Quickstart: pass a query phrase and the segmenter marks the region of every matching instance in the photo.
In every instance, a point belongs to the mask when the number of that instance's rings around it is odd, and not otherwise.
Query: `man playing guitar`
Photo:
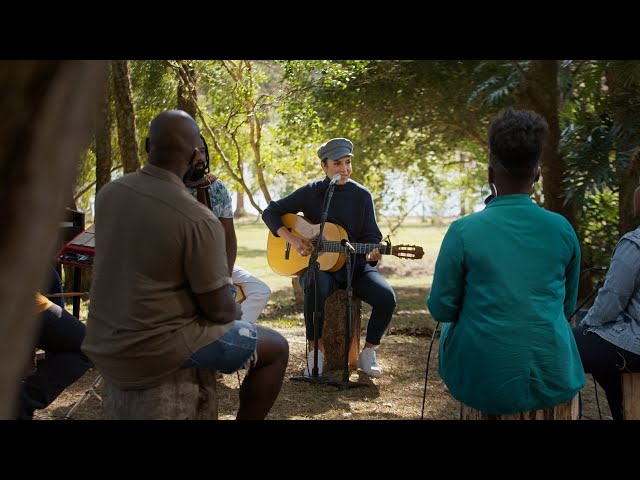
[[[284,214],[301,212],[311,223],[321,223],[324,196],[332,180],[336,179],[333,198],[328,210],[326,221],[340,225],[346,230],[350,242],[379,244],[383,237],[377,224],[371,193],[367,188],[349,178],[352,171],[353,143],[345,138],[334,138],[322,145],[317,153],[321,161],[320,165],[326,176],[323,180],[312,182],[298,189],[291,194],[277,201],[271,201],[261,217],[273,235],[285,239],[300,255],[307,256],[313,251],[314,246],[308,238],[295,235],[286,228],[281,218]],[[359,358],[359,367],[371,377],[381,376],[381,368],[377,361],[375,347],[379,345],[382,337],[390,323],[396,304],[395,292],[374,266],[381,257],[380,249],[375,248],[365,254],[356,254],[353,266],[353,294],[373,307],[367,327],[366,341]],[[318,347],[318,370],[320,375],[323,369],[324,347],[322,340],[323,311],[326,298],[336,290],[345,286],[347,281],[346,267],[342,266],[338,271],[318,271],[318,301],[320,316],[317,346],[314,341],[313,315],[315,302],[313,274],[310,268],[298,279],[305,294],[304,311],[307,340],[311,343],[304,374],[309,376],[313,367],[314,351]]]

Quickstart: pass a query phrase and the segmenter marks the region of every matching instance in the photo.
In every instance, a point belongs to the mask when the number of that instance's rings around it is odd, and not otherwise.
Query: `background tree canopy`
[[[316,148],[330,137],[348,137],[355,143],[354,179],[371,189],[381,217],[392,233],[407,215],[420,215],[419,203],[428,201],[432,211],[442,213],[445,200],[455,198],[461,215],[470,213],[480,201],[488,160],[487,130],[491,119],[502,107],[533,108],[547,118],[551,131],[542,160],[543,178],[534,196],[547,208],[565,215],[575,227],[581,241],[585,266],[605,264],[618,237],[635,226],[629,196],[638,183],[639,170],[637,165],[640,68],[638,61],[579,60],[464,61],[322,60],[251,61],[247,60],[142,60],[110,62],[110,81],[97,114],[93,144],[83,155],[74,197],[80,208],[87,210],[91,198],[107,177],[137,168],[138,162],[144,163],[143,144],[150,120],[160,111],[180,107],[197,117],[210,148],[212,168],[238,195],[238,214],[242,214],[245,197],[259,213],[269,200],[279,198],[320,175]]]

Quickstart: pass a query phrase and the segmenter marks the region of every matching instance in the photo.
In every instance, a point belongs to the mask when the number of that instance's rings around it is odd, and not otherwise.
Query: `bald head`
[[[171,171],[182,178],[189,167],[202,159],[202,154],[198,149],[201,143],[199,127],[193,118],[183,110],[169,110],[158,114],[152,121],[150,125],[149,136],[146,140],[145,148],[148,154],[150,163]]]

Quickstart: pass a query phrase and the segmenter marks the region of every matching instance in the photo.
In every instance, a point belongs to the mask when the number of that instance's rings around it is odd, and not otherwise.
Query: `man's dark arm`
[[[213,323],[225,324],[235,320],[240,320],[242,316],[241,306],[235,302],[228,283],[218,289],[201,294],[196,294],[197,303],[200,309],[206,318]]]
[[[224,229],[225,235],[225,244],[227,256],[227,260],[229,271],[229,275],[231,276],[236,259],[237,255],[237,238],[235,230],[233,218],[219,218],[220,221]]]
[[[281,218],[284,214],[291,213],[296,214],[301,211],[303,211],[306,204],[305,200],[309,198],[311,192],[307,185],[295,191],[289,195],[277,201],[272,200],[262,214],[262,218],[265,224],[274,235],[278,236],[278,229],[284,226]]]

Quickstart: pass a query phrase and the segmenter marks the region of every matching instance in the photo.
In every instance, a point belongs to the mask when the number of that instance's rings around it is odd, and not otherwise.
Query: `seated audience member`
[[[623,415],[622,373],[640,372],[640,227],[622,236],[614,250],[604,284],[600,289],[593,305],[577,327],[573,329],[585,372],[592,374],[596,382],[604,389],[613,419],[622,421]],[[637,217],[640,212],[640,186],[634,192],[634,212]]]
[[[576,304],[581,253],[576,235],[571,225],[563,216],[541,208],[531,198],[532,188],[540,173],[539,162],[548,126],[541,116],[533,112],[507,109],[494,118],[489,131],[490,160],[488,178],[495,196],[482,211],[461,218],[450,224],[437,259],[432,287],[426,303],[435,321],[444,323],[439,342],[439,373],[454,398],[472,408],[488,414],[502,415],[550,408],[572,400],[585,384],[585,376],[568,319]]]
[[[236,419],[264,419],[278,396],[288,360],[288,344],[282,335],[268,328],[241,320],[241,309],[232,296],[223,227],[211,211],[195,199],[185,187],[184,181],[204,158],[199,129],[194,119],[183,110],[161,112],[152,120],[146,146],[150,162],[141,169],[106,184],[99,192],[96,202],[96,249],[86,337],[83,348],[107,381],[121,389],[146,389],[160,384],[180,368],[213,368],[227,374],[245,368],[247,373],[240,388],[240,404]]]
[[[268,285],[248,271],[236,264],[237,250],[237,243],[231,197],[224,183],[212,173],[208,173],[209,163],[208,148],[202,138],[200,144],[204,151],[205,160],[195,168],[193,178],[185,180],[185,184],[193,195],[202,203],[208,207],[220,221],[225,232],[225,243],[227,254],[227,260],[233,283],[241,288],[244,295],[244,299],[241,304],[243,321],[255,323],[271,297],[271,291]]]
[[[53,303],[41,294],[36,292],[35,299],[35,304],[39,325],[39,330],[36,347],[45,351],[45,359],[40,362],[35,372],[23,380],[20,398],[18,419],[25,420],[32,420],[35,409],[43,409],[47,407],[68,387],[78,380],[92,365],[88,358],[81,350],[81,346],[86,330],[85,325],[58,305]]]

